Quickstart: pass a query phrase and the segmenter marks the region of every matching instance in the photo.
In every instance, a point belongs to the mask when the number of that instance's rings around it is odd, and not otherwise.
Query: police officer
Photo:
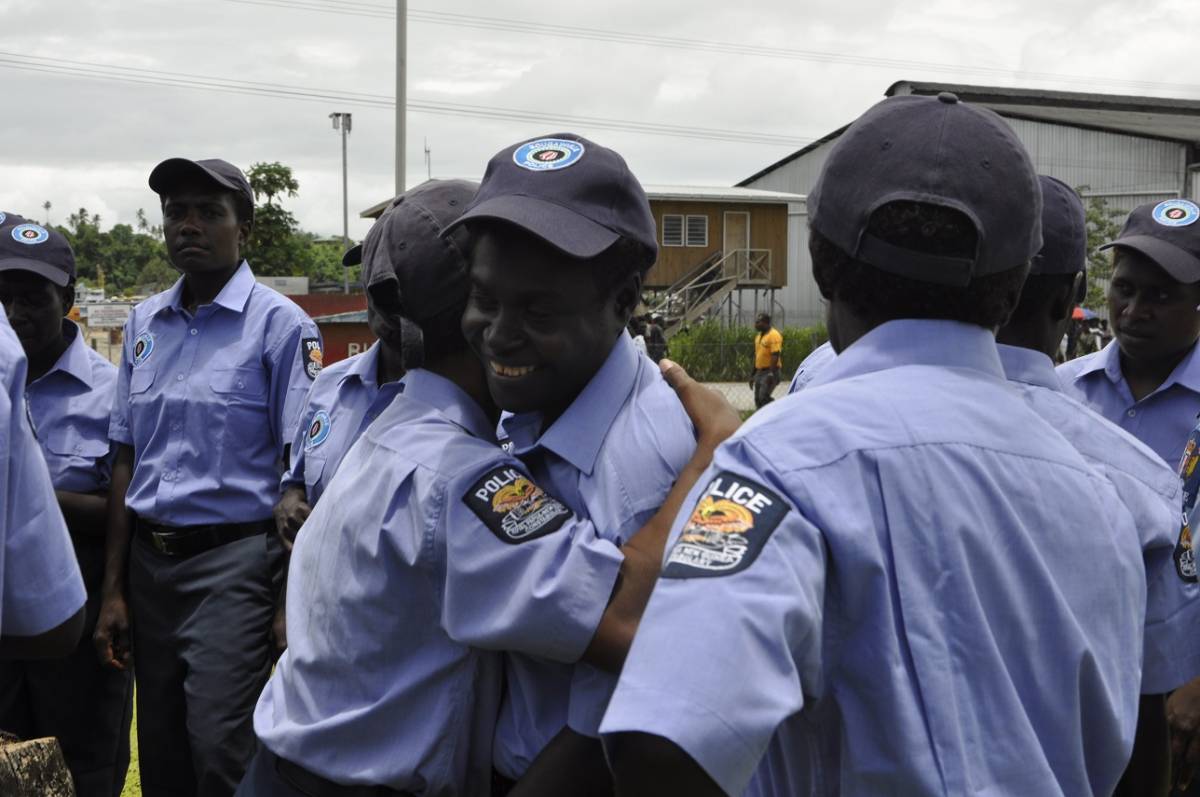
[[[492,743],[500,694],[500,656],[485,650],[521,650],[561,661],[621,659],[633,633],[628,606],[646,598],[631,587],[656,570],[662,557],[638,550],[638,539],[661,545],[675,512],[723,433],[707,436],[662,509],[622,550],[601,537],[496,444],[497,410],[488,393],[483,364],[470,352],[459,325],[469,288],[463,231],[437,236],[464,208],[473,191],[462,181],[431,181],[411,190],[372,227],[364,246],[364,283],[385,324],[397,329],[406,317],[422,331],[424,367],[407,372],[402,390],[343,459],[337,475],[296,538],[288,596],[290,643],[258,704],[254,726],[263,745],[238,795],[298,795],[425,794],[488,795],[491,789]],[[712,392],[682,380],[700,404],[737,418]]]
[[[68,659],[60,662],[16,662],[0,666],[0,727],[26,738],[57,736],[79,795],[119,796],[128,766],[132,687],[130,674],[101,667],[89,639],[97,618],[104,567],[105,514],[112,459],[108,428],[117,369],[87,346],[78,326],[64,317],[74,304],[75,260],[67,240],[58,232],[33,223],[0,222],[0,301],[8,312],[28,360],[26,400],[62,511],[65,516],[88,594],[86,636]]]
[[[0,659],[65,658],[77,647],[85,622],[85,589],[65,522],[57,502],[47,466],[34,438],[24,397],[27,363],[22,346],[10,325],[3,307],[0,303]],[[21,217],[0,212],[0,222],[25,223]]]
[[[231,794],[254,750],[252,708],[271,668],[269,633],[278,593],[282,548],[274,532],[272,509],[279,497],[279,482],[305,394],[321,367],[320,335],[296,304],[257,282],[240,253],[252,226],[253,196],[243,173],[226,161],[174,159],[163,161],[150,173],[149,186],[161,197],[167,253],[183,276],[172,288],[136,306],[128,319],[109,434],[119,446],[112,479],[103,606],[94,640],[103,662],[118,667],[130,666],[130,625],[136,661],[139,759],[144,794]]]
[[[697,444],[686,412],[651,360],[638,356],[625,326],[640,301],[642,278],[657,256],[655,225],[643,189],[618,153],[573,134],[557,134],[510,145],[492,157],[477,195],[459,221],[471,234],[471,298],[463,319],[464,334],[486,367],[489,389],[497,405],[510,413],[502,422],[505,435],[535,478],[578,516],[590,520],[604,537],[620,547],[658,510]],[[609,779],[596,731],[616,679],[590,664],[573,667],[515,655],[506,666],[507,691],[495,739],[499,788],[526,775],[529,787],[550,794],[577,789],[582,782],[598,787]],[[540,766],[532,763],[543,750],[548,751]]]
[[[1030,259],[1041,249],[1039,184],[1024,148],[1002,118],[944,95],[893,97],[873,107],[838,140],[809,199],[814,277],[828,303],[828,329],[838,356],[806,390],[768,406],[721,448],[677,534],[603,724],[618,785],[635,793],[750,794],[1111,794],[1129,757],[1138,701],[1146,585],[1138,534],[1112,487],[1005,382],[993,335],[1015,307]]]
[[[1101,351],[1065,363],[1057,368],[1062,381],[1089,406],[1148,445],[1173,468],[1176,464],[1200,410],[1200,355],[1196,354],[1200,325],[1200,207],[1189,200],[1177,199],[1142,205],[1131,213],[1118,238],[1102,247],[1113,251],[1114,268],[1108,294],[1109,319],[1116,338]]]
[[[1167,788],[1167,730],[1163,697],[1200,673],[1200,601],[1195,581],[1176,569],[1172,561],[1179,530],[1180,489],[1175,473],[1149,448],[1064,393],[1052,362],[1085,286],[1086,226],[1084,206],[1074,190],[1054,178],[1042,176],[1044,246],[1034,259],[1019,302],[1008,324],[998,332],[999,353],[1007,377],[1021,389],[1034,411],[1054,427],[1113,484],[1137,525],[1147,576],[1148,596],[1138,731],[1131,763],[1116,793],[1129,795],[1164,794]]]

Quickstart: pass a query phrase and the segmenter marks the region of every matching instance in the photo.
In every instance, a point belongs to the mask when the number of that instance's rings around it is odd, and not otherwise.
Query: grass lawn
[[[137,717],[135,708],[132,720],[131,735],[131,753],[130,764],[122,794],[122,797],[141,797],[142,793],[140,778],[137,742]]]

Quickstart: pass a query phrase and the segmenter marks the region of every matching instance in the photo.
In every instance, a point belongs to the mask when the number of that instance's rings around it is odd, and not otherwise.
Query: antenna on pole
[[[427,171],[427,178],[432,180],[432,165],[431,150],[428,144],[427,137],[424,140],[424,154]]]

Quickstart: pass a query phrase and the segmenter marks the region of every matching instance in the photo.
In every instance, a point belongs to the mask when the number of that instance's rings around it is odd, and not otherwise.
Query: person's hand
[[[741,423],[740,415],[722,394],[703,385],[690,377],[682,367],[672,361],[664,359],[659,363],[663,376],[675,391],[696,428],[698,443],[712,450],[737,430]]]
[[[1166,714],[1170,730],[1173,779],[1179,790],[1184,791],[1189,787],[1197,766],[1200,762],[1200,677],[1174,691],[1167,700]]]
[[[285,549],[290,552],[297,534],[311,512],[311,508],[307,502],[305,491],[301,488],[294,486],[289,486],[284,492],[280,500],[273,509],[277,533]]]
[[[272,623],[271,634],[271,639],[273,647],[273,658],[277,660],[287,648],[286,615],[286,606],[281,602],[278,606]]]
[[[101,664],[108,668],[119,670],[127,670],[132,661],[130,642],[130,617],[127,603],[123,594],[105,595],[102,601],[93,637],[93,642]]]

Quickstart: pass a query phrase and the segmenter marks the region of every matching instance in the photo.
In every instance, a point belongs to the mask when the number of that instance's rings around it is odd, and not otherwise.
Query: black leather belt
[[[274,532],[275,522],[269,519],[247,523],[202,525],[181,527],[163,525],[137,517],[135,523],[137,534],[159,553],[167,556],[183,558],[195,555],[234,541],[261,534]]]
[[[408,792],[402,792],[385,786],[373,785],[343,785],[331,781],[281,757],[274,756],[276,772],[292,787],[311,797],[416,797]]]

